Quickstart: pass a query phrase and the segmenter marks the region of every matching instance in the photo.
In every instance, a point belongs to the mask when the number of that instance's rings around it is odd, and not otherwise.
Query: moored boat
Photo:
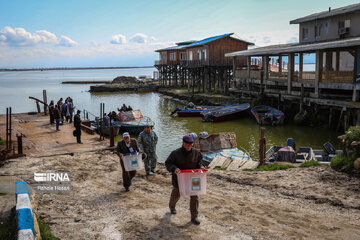
[[[153,127],[155,125],[153,121],[149,117],[143,116],[140,110],[131,110],[133,111],[120,112],[117,117],[118,122],[117,120],[112,123],[114,126],[118,126],[120,127],[120,131],[124,132],[135,133],[139,133],[144,130],[145,126],[149,126]]]
[[[229,170],[250,169],[256,168],[260,163],[252,160],[249,153],[245,149],[237,148],[236,136],[234,132],[223,132],[209,135],[207,134],[200,133],[199,136],[195,138],[194,147],[199,150],[200,150],[203,156],[203,164],[209,168],[221,168]]]
[[[151,86],[147,87],[139,88],[136,90],[138,93],[151,92],[156,91],[158,88],[158,86]]]
[[[285,116],[285,114],[281,111],[272,107],[263,105],[259,105],[261,106],[256,106],[251,109],[251,112],[254,116],[259,125],[265,125],[267,124],[270,125],[276,125],[283,124]]]
[[[196,106],[192,108],[189,108],[187,107],[183,109],[177,108],[170,114],[172,115],[175,113],[177,113],[177,116],[180,117],[199,117],[203,116],[200,114],[204,111],[207,111],[219,107],[217,106]]]
[[[246,110],[250,108],[250,104],[246,103],[238,105],[236,104],[231,105],[218,107],[211,109],[210,110],[201,112],[202,118],[203,116],[203,121],[208,122],[219,122],[236,119],[242,116]]]

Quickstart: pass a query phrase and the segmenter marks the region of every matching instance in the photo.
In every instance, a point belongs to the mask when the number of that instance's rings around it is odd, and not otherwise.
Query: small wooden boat
[[[249,153],[245,149],[237,148],[236,136],[234,132],[223,132],[209,135],[201,136],[201,134],[195,139],[194,146],[196,149],[200,150],[203,156],[203,165],[211,169],[214,168],[220,168],[229,170],[252,169],[256,168],[260,163],[252,160]]]
[[[118,126],[120,127],[120,131],[124,132],[135,133],[139,133],[144,130],[145,126],[149,126],[153,127],[155,125],[153,121],[149,117],[143,116],[140,110],[131,110],[133,111],[120,112],[117,117],[118,122],[117,120],[112,123],[114,126]]]
[[[148,86],[150,87],[138,88],[136,91],[139,93],[152,92],[157,90],[158,88],[158,86]]]
[[[258,124],[262,125],[267,124],[272,125],[276,125],[283,124],[285,116],[284,113],[279,110],[269,106],[261,105],[260,106],[256,106],[251,109],[251,112],[254,116]]]
[[[218,106],[197,106],[193,108],[185,108],[183,109],[177,108],[170,114],[172,115],[176,113],[177,113],[178,117],[199,117],[203,116],[200,114],[204,111],[207,111],[216,108],[218,108]]]
[[[208,122],[219,122],[236,119],[242,116],[245,111],[246,110],[250,108],[250,104],[246,103],[245,104],[235,105],[237,104],[231,105],[218,107],[211,109],[210,110],[201,112],[202,118],[203,116],[203,121]]]

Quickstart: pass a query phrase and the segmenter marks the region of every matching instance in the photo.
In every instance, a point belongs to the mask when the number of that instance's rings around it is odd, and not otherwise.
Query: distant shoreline
[[[78,67],[68,68],[64,67],[50,68],[35,68],[13,69],[0,69],[0,72],[17,71],[42,71],[61,70],[88,70],[107,69],[125,69],[144,68],[154,68],[154,66],[142,66],[140,67],[82,67]]]

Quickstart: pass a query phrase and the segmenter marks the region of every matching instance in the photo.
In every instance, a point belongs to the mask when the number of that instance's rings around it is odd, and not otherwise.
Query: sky
[[[360,2],[352,0],[224,0],[175,0],[64,0],[60,1],[52,0],[0,0],[0,68],[38,68],[61,67],[113,67],[136,66],[152,66],[159,57],[155,50],[172,46],[177,42],[192,40],[199,40],[209,37],[234,32],[234,36],[254,43],[259,46],[294,42],[298,42],[298,24],[289,25],[289,21],[314,13],[327,10],[330,6],[332,9]]]

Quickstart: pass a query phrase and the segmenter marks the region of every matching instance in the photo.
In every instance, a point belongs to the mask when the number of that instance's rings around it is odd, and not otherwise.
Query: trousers
[[[191,219],[197,218],[198,214],[199,200],[198,196],[190,196],[190,207]],[[180,195],[179,188],[175,187],[173,187],[170,198],[169,204],[169,208],[171,209],[175,209],[176,204],[180,198]]]
[[[122,170],[123,186],[126,188],[130,187],[132,178],[136,175],[136,171],[126,171],[124,165],[123,161],[124,160],[120,159],[120,162]]]

